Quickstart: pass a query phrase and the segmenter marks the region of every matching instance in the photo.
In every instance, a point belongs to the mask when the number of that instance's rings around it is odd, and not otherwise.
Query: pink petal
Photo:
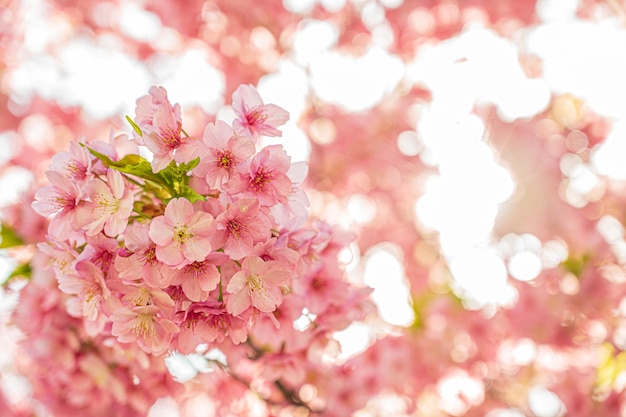
[[[258,309],[263,312],[271,312],[275,310],[277,306],[282,302],[282,295],[281,290],[275,287],[271,288],[266,287],[264,291],[256,291],[251,294],[252,298],[252,304]]]
[[[118,171],[114,169],[110,169],[107,173],[107,182],[110,189],[113,197],[118,200],[122,198],[125,189],[125,185],[124,180],[122,174]]]
[[[211,251],[210,238],[204,238],[202,239],[194,239],[190,241],[183,245],[182,251],[185,257],[186,258],[191,261],[195,261],[202,262],[205,258]]]
[[[175,198],[170,201],[167,206],[164,214],[171,224],[176,225],[180,224],[181,225],[187,224],[190,216],[194,214],[194,210],[193,206],[190,201],[185,198]]]
[[[214,219],[212,215],[208,213],[200,211],[197,211],[192,214],[186,223],[189,227],[193,228],[194,234],[208,235],[213,224]]]
[[[242,262],[242,269],[248,270],[252,274],[264,274],[267,269],[267,264],[260,257],[256,256],[249,256]]]
[[[246,291],[240,291],[230,295],[227,299],[226,307],[228,312],[233,315],[237,316],[246,310],[250,305],[250,298]]]
[[[232,293],[240,292],[247,286],[248,280],[248,276],[247,272],[243,271],[238,271],[240,272],[235,273],[228,284],[226,291]]]
[[[158,216],[153,219],[150,224],[149,232],[149,236],[152,241],[158,245],[163,246],[167,245],[171,243],[173,238],[173,230],[172,226],[167,223],[165,216]]]
[[[167,265],[172,266],[180,266],[188,263],[185,257],[181,251],[175,246],[175,245],[171,244],[166,246],[156,246],[155,252],[157,259]]]

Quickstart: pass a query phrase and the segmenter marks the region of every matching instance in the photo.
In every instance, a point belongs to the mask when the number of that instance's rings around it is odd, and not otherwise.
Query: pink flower
[[[239,344],[245,342],[248,334],[246,321],[231,315],[225,310],[223,304],[213,301],[192,304],[184,311],[177,313],[181,320],[180,329],[177,340],[178,344],[178,349],[182,352],[193,352],[199,343],[222,343],[228,336],[233,344]]]
[[[86,236],[92,236],[104,230],[105,234],[113,237],[123,232],[127,225],[129,217],[132,213],[134,201],[134,196],[132,192],[125,182],[124,178],[120,172],[113,169],[108,170],[106,183],[99,179],[94,179],[89,182],[86,188],[86,193],[89,199],[80,203],[76,215],[77,221],[86,232]]]
[[[208,255],[206,259],[202,261],[195,261],[179,269],[167,268],[163,269],[163,274],[172,285],[181,285],[184,293],[193,302],[206,301],[209,295],[209,292],[215,289],[220,281],[220,273],[216,265],[221,265],[229,259],[227,255],[215,252],[215,253]]]
[[[69,151],[55,154],[52,158],[50,169],[59,172],[63,174],[73,181],[80,183],[82,183],[94,177],[91,171],[91,155],[86,147],[82,146],[77,142],[71,142],[69,146]]]
[[[272,206],[278,203],[283,203],[287,202],[287,197],[292,191],[292,182],[287,174],[291,166],[290,162],[290,158],[280,145],[272,145],[264,148],[258,153],[254,157],[250,163],[238,170],[237,175],[233,176],[229,182],[228,194],[235,195],[242,193],[246,197],[257,197],[263,206]]]
[[[125,308],[118,309],[110,316],[113,323],[111,333],[122,343],[128,343],[137,342],[140,348],[146,352],[156,355],[160,355],[166,352],[169,348],[173,335],[179,331],[178,325],[160,315],[161,309],[154,305],[147,305],[143,306],[136,306],[129,309]]]
[[[76,274],[66,274],[59,277],[59,288],[64,292],[68,294],[76,295],[80,302],[82,315],[88,320],[95,321],[101,312],[101,305],[111,294],[105,283],[103,273],[97,266],[90,262],[82,261],[75,265]]]
[[[270,236],[270,230],[272,226],[271,220],[264,212],[259,210],[259,202],[255,199],[243,199],[235,202],[226,210],[216,217],[214,225],[215,231],[212,235],[212,243],[215,248],[223,248],[224,252],[234,259],[239,259],[250,254],[254,245],[259,242],[267,240]]]
[[[232,98],[232,107],[238,118],[234,120],[233,125],[236,133],[239,135],[252,137],[256,139],[261,135],[270,136],[282,136],[282,132],[277,129],[289,119],[289,115],[287,111],[276,105],[272,104],[264,104],[262,99],[253,85],[241,85],[234,92]]]
[[[168,99],[166,90],[162,87],[153,86],[149,90],[149,94],[138,99],[136,103],[136,113],[135,122],[140,128],[144,134],[142,138],[144,143],[154,154],[152,162],[152,168],[154,172],[162,171],[174,158],[177,162],[186,162],[194,158],[184,149],[193,142],[190,138],[181,136],[182,126],[181,110],[179,103],[172,106]]]
[[[54,215],[50,222],[48,230],[49,234],[58,241],[62,241],[68,239],[75,231],[76,226],[75,217],[75,210],[78,205],[82,194],[77,184],[58,172],[54,171],[47,171],[46,174],[51,184],[50,186],[44,187],[37,191],[35,195],[35,200],[32,204],[32,208],[39,214],[43,216],[49,216]]]
[[[186,198],[175,198],[170,201],[166,207],[164,214],[153,219],[150,225],[149,235],[156,245],[155,253],[157,259],[169,266],[180,268],[195,261],[202,262],[211,251],[211,246],[209,236],[212,229],[213,216],[208,213],[200,211],[194,211],[193,205]]]
[[[205,177],[208,185],[212,188],[221,188],[228,179],[231,173],[235,167],[252,156],[255,152],[255,146],[253,141],[247,136],[237,136],[231,127],[223,121],[218,120],[215,124],[209,123],[205,128],[202,141],[205,146],[208,147],[208,155],[194,171],[194,175]]]
[[[227,300],[227,309],[230,314],[238,316],[252,305],[262,312],[273,312],[282,301],[282,293],[279,286],[284,284],[289,280],[290,272],[278,269],[270,269],[266,263],[260,258],[256,256],[249,256],[243,261],[241,270],[235,273],[229,282],[226,290],[230,295]]]
[[[124,235],[126,248],[130,253],[124,256],[118,255],[115,260],[115,267],[118,272],[118,276],[121,280],[130,281],[134,281],[142,278],[149,286],[157,288],[165,288],[170,285],[170,278],[163,275],[162,271],[164,267],[163,263],[156,258],[156,245],[150,240],[149,233],[149,225],[144,223],[134,223],[129,225]]]

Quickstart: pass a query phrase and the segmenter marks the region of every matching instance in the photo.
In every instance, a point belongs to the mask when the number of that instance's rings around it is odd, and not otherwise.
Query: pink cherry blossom
[[[262,99],[256,89],[251,85],[241,85],[234,92],[232,98],[232,103],[233,109],[238,118],[233,123],[235,131],[238,135],[249,136],[257,139],[260,135],[269,136],[282,136],[282,132],[276,128],[287,122],[289,115],[287,111],[276,105],[272,104],[264,104]]]
[[[183,267],[195,261],[202,262],[211,251],[210,235],[214,218],[208,213],[200,211],[194,211],[193,205],[186,198],[174,198],[166,206],[164,214],[153,219],[150,225],[149,236],[156,245],[155,254],[158,260],[172,267]]]
[[[283,203],[287,202],[287,197],[292,191],[292,182],[287,174],[290,168],[290,158],[280,145],[271,145],[264,148],[255,155],[249,164],[237,170],[237,174],[233,176],[229,183],[228,193],[233,196],[241,193],[248,198],[254,197],[259,199],[261,205],[268,206],[272,206],[278,203]]]
[[[241,266],[241,270],[234,274],[227,286],[226,291],[230,294],[227,300],[227,309],[230,314],[237,316],[249,308],[251,305],[263,312],[273,312],[282,301],[282,293],[280,287],[288,281],[290,275],[288,271],[277,269],[270,269],[266,263],[260,258],[256,256],[250,256],[245,258]]]
[[[163,274],[172,285],[180,285],[184,293],[193,302],[206,301],[209,295],[209,292],[215,289],[220,281],[220,273],[217,267],[228,260],[228,256],[222,253],[215,252],[208,255],[204,261],[195,261],[186,265],[179,269],[163,268]]]
[[[156,245],[150,240],[149,233],[149,224],[143,223],[134,223],[129,225],[124,234],[126,249],[130,252],[123,255],[118,255],[115,259],[115,267],[118,273],[118,277],[124,281],[134,281],[142,278],[148,285],[157,288],[165,288],[170,285],[170,278],[162,273],[164,264],[156,258]]]
[[[264,241],[270,237],[272,224],[268,216],[260,209],[258,200],[254,199],[242,199],[235,202],[226,210],[216,217],[214,224],[214,232],[211,236],[213,247],[218,248],[222,248],[227,255],[234,259],[239,259],[250,253],[255,243]]]
[[[48,231],[50,235],[60,241],[70,238],[76,227],[75,212],[81,197],[82,193],[78,185],[67,178],[61,173],[54,171],[47,171],[46,173],[51,185],[40,189],[35,195],[35,200],[32,204],[33,209],[42,216],[53,216],[50,221]]]
[[[182,135],[182,123],[180,105],[176,104],[172,106],[167,96],[166,90],[162,87],[152,86],[149,91],[149,95],[143,96],[137,100],[135,122],[140,128],[144,134],[142,138],[144,143],[154,154],[152,165],[153,171],[157,172],[162,170],[174,159],[178,162],[187,162],[194,157],[185,149],[193,143],[192,139]]]
[[[209,123],[205,128],[202,140],[203,144],[207,147],[208,154],[194,171],[194,175],[204,177],[209,187],[221,189],[228,180],[235,167],[252,156],[255,152],[255,146],[253,141],[250,137],[236,135],[232,128],[223,121],[219,120],[214,123]]]
[[[166,352],[174,334],[179,332],[179,328],[175,323],[161,315],[161,310],[158,306],[152,305],[144,305],[130,308],[122,308],[115,310],[111,316],[113,324],[111,332],[120,342],[125,343],[136,342],[144,351],[156,355],[160,355]]]
[[[52,159],[50,169],[62,173],[72,180],[77,182],[82,183],[93,178],[93,174],[91,171],[92,164],[91,160],[92,158],[87,148],[76,142],[70,142],[69,151],[55,154]]]
[[[95,321],[101,313],[102,304],[111,294],[105,283],[103,274],[101,270],[91,262],[82,261],[77,263],[75,266],[76,273],[63,275],[59,277],[59,288],[64,292],[68,294],[76,295],[80,302],[81,314],[88,320]]]
[[[107,174],[107,181],[106,183],[100,179],[94,179],[89,182],[86,187],[86,197],[90,199],[80,203],[76,213],[77,222],[81,225],[86,232],[86,236],[92,236],[102,231],[109,236],[115,236],[121,233],[127,226],[129,217],[132,213],[134,201],[134,195],[126,183],[121,173],[115,169],[110,169]]]
[[[221,303],[213,301],[208,301],[201,303],[192,303],[183,313],[182,311],[178,314],[180,322],[180,332],[177,338],[178,349],[182,352],[193,352],[199,343],[221,343],[228,338],[235,344],[244,343],[248,334],[246,321],[238,317],[230,315]]]

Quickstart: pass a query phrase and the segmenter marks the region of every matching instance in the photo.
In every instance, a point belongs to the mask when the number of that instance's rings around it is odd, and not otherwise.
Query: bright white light
[[[57,60],[50,58],[34,58],[25,62],[10,75],[9,81],[12,94],[18,101],[26,99],[35,94],[58,101],[61,105],[74,106],[78,105],[85,109],[89,116],[98,119],[114,116],[120,113],[130,114],[134,109],[134,102],[129,104],[128,97],[138,97],[146,92],[148,84],[148,75],[145,67],[135,59],[114,49],[103,47],[88,38],[77,37],[71,41],[59,52]]]
[[[626,96],[626,85],[623,81],[623,76],[626,72],[626,62],[620,54],[605,53],[607,50],[618,51],[626,50],[626,32],[618,19],[608,19],[598,22],[576,20],[569,22],[560,21],[541,25],[530,31],[527,42],[529,52],[537,55],[542,61],[542,77],[556,93],[569,93],[583,100],[591,110],[605,116],[623,119],[623,104],[621,97]]]
[[[329,103],[338,105],[349,111],[359,111],[368,109],[376,105],[386,94],[394,89],[403,75],[404,65],[400,59],[379,48],[372,47],[363,55],[357,58],[335,51],[323,53],[313,59],[310,66],[311,83],[316,94],[319,98]]]
[[[470,113],[476,102],[483,101],[494,103],[502,116],[510,119],[533,116],[544,109],[550,98],[547,84],[540,80],[529,80],[525,75],[519,63],[519,52],[513,43],[486,29],[474,28],[433,47],[426,48],[409,67],[411,78],[425,84],[433,93],[432,108],[443,109],[451,118]]]
[[[14,156],[21,145],[20,136],[14,131],[5,131],[0,133],[0,166],[4,165],[4,164]]]
[[[521,251],[512,256],[508,263],[508,268],[511,275],[514,278],[521,281],[529,281],[534,279],[538,276],[542,269],[541,259],[535,253],[528,251]]]
[[[161,21],[158,15],[147,11],[135,3],[127,2],[121,2],[121,13],[119,25],[122,33],[137,40],[146,42],[154,40],[158,35],[161,29]]]
[[[464,415],[473,406],[480,405],[484,400],[484,387],[482,381],[469,376],[465,371],[458,370],[440,380],[437,386],[437,390],[441,400],[440,405],[441,409],[447,413],[456,416]]]
[[[576,18],[576,14],[579,6],[579,0],[538,0],[536,6],[536,12],[539,18],[544,21],[561,21],[572,20]]]
[[[198,371],[187,358],[186,356],[176,352],[165,358],[165,363],[169,372],[174,378],[176,380],[182,383],[192,380],[198,373]]]
[[[618,180],[626,180],[626,165],[624,162],[626,155],[626,123],[621,122],[614,123],[610,132],[602,143],[595,147],[592,152],[591,159],[591,163],[599,174]]]
[[[327,11],[332,13],[336,13],[340,11],[344,8],[346,4],[346,0],[320,0],[320,3]]]
[[[377,306],[382,319],[391,324],[401,326],[408,326],[414,322],[414,312],[411,306],[411,298],[402,263],[392,251],[395,247],[384,244],[371,249],[365,260],[364,284],[373,288],[372,299]]]
[[[0,179],[0,190],[3,190],[0,194],[0,207],[2,207],[17,203],[21,197],[28,189],[33,180],[33,174],[28,170],[22,167],[16,166],[12,166],[5,169]]]
[[[399,134],[397,140],[397,146],[401,153],[407,156],[414,156],[418,155],[422,151],[423,146],[416,131],[404,131]]]
[[[288,11],[294,13],[302,14],[306,14],[312,11],[316,4],[316,0],[283,0],[283,7]]]
[[[498,303],[507,291],[507,272],[503,260],[491,250],[476,248],[467,248],[466,250],[455,255],[450,262],[450,269],[455,280],[464,290],[468,291],[471,297],[483,303]]]
[[[371,345],[373,337],[372,329],[364,323],[354,322],[345,329],[341,331],[333,333],[333,338],[338,341],[341,347],[341,353],[339,354],[337,359],[341,361],[346,360],[363,352]]]
[[[377,212],[377,208],[376,201],[370,197],[360,194],[354,194],[349,197],[347,207],[349,214],[357,223],[366,224],[373,220]]]
[[[556,394],[541,386],[533,386],[528,393],[528,403],[529,407],[536,417],[561,417],[565,415],[566,411],[565,405],[563,403]]]
[[[166,89],[171,101],[180,103],[183,108],[190,106],[198,106],[208,113],[214,113],[223,103],[223,97],[225,86],[224,74],[208,63],[207,51],[202,50],[189,50],[180,56],[161,56],[153,62],[153,67],[160,82]],[[139,95],[146,95],[145,91]]]
[[[327,51],[337,44],[339,34],[339,30],[336,25],[330,22],[315,20],[305,20],[300,25],[298,31],[294,34],[293,45],[295,61],[302,65],[308,65],[312,59],[322,52]]]

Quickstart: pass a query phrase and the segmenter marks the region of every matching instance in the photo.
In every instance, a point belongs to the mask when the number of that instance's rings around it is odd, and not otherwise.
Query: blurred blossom
[[[143,1],[0,0],[0,339],[5,347],[0,358],[0,416],[105,416],[412,416],[563,417],[626,416],[626,248],[625,91],[626,5],[622,0],[452,1],[372,0]],[[168,92],[160,107],[145,101],[151,85]],[[194,167],[176,174],[177,164]]]

